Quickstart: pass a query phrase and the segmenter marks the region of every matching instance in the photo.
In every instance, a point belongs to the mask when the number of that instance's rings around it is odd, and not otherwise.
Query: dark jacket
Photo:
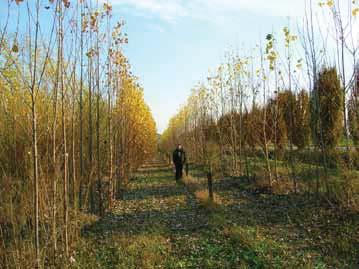
[[[173,153],[173,163],[176,165],[185,164],[186,160],[186,154],[184,150],[182,149],[176,149]]]

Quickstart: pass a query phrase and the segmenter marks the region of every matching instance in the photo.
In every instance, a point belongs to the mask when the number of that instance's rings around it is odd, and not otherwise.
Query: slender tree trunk
[[[239,165],[240,175],[241,177],[243,173],[242,158],[242,151],[243,132],[242,127],[243,129],[243,96],[242,89],[239,90],[239,95],[240,101],[239,99],[240,104],[239,117],[239,154]],[[245,161],[247,164],[247,159],[245,155]]]
[[[296,99],[290,98],[290,100],[289,107],[290,105],[289,113],[290,113],[289,117],[290,123],[290,127],[288,127],[292,130],[289,130],[290,135],[289,144],[290,149],[289,158],[293,183],[294,194],[295,193],[297,193],[297,185],[296,172],[294,160],[293,139],[294,141],[294,112]],[[287,57],[288,61],[288,72],[289,90],[292,95],[292,75],[291,56],[290,43],[288,43],[288,53]]]
[[[88,172],[88,191],[90,195],[90,209],[93,213],[94,209],[94,202],[92,178],[92,169],[93,160],[92,143],[93,139],[92,138],[93,129],[92,118],[92,60],[90,56],[89,59],[89,92],[88,101],[89,105],[88,118],[89,119],[88,126],[88,159],[89,157],[88,166]]]
[[[32,147],[33,167],[34,189],[34,195],[35,235],[35,257],[36,261],[35,265],[38,269],[40,266],[40,252],[39,229],[39,186],[38,147],[37,121],[36,98],[37,91],[36,87],[37,69],[38,45],[39,23],[40,2],[37,0],[36,3],[36,19],[34,47],[34,57],[32,62],[31,59],[31,55],[32,53],[30,44],[30,67],[32,67],[32,75],[31,73],[32,78],[30,91],[31,95],[31,106],[32,128]]]
[[[76,80],[75,76],[76,72],[76,60],[74,64],[73,77],[73,81],[72,102],[72,111],[71,122],[72,150],[72,155],[71,153],[72,159],[72,190],[71,197],[73,209],[76,211],[77,206],[76,199],[76,180],[77,182],[76,173],[76,152],[75,131],[75,106],[76,86]]]
[[[100,87],[100,60],[99,37],[97,33],[96,42],[97,59],[96,74],[96,84],[97,90],[96,115],[97,113],[96,120],[96,140],[97,147],[96,145],[97,151],[97,184],[99,204],[99,214],[101,215],[103,214],[102,193],[102,189],[101,170],[100,149],[100,100],[101,96]]]
[[[34,194],[35,214],[35,245],[36,263],[36,267],[39,268],[40,266],[39,233],[39,189],[38,166],[38,157],[37,134],[37,119],[36,104],[34,88],[31,95],[32,103],[32,139],[33,147],[32,145],[33,151],[32,149],[33,161],[33,168],[34,186],[34,190],[35,196]]]
[[[57,219],[56,221],[57,215],[57,182],[59,174],[57,161],[56,140],[57,123],[58,101],[58,95],[60,75],[61,50],[61,31],[60,33],[61,25],[61,16],[58,16],[58,27],[59,31],[57,35],[57,53],[56,74],[56,78],[54,90],[53,105],[53,122],[52,137],[53,141],[52,150],[52,159],[54,172],[52,184],[52,197],[53,201],[52,216],[52,228],[53,250],[53,261],[54,265],[56,264],[57,248]],[[57,1],[57,9],[60,10],[61,1]]]
[[[66,259],[66,264],[69,256],[68,228],[68,163],[67,140],[66,130],[65,103],[65,97],[64,74],[64,66],[63,43],[64,36],[63,27],[63,20],[62,3],[60,3],[60,7],[59,11],[60,21],[59,33],[60,37],[60,77],[61,99],[61,116],[62,134],[62,138],[63,146],[62,144],[63,154],[63,206],[64,236],[64,252]]]
[[[81,10],[81,18],[80,39],[80,78],[79,99],[79,133],[79,147],[80,169],[80,174],[79,195],[78,199],[79,201],[79,207],[81,210],[83,206],[82,199],[83,188],[84,170],[83,146],[83,63],[83,53],[84,48],[83,39],[83,31],[82,27],[84,20],[84,10],[83,5],[85,4],[80,2]]]
[[[110,27],[110,17],[108,13],[107,18],[107,24],[108,46],[108,78],[107,76],[108,84],[108,134],[109,168],[109,198],[108,196],[109,204],[109,208],[112,208],[113,200],[114,185],[113,178],[113,148],[112,125],[112,61],[110,53],[111,44]],[[108,0],[106,4],[109,4]]]
[[[347,112],[347,104],[346,100],[347,92],[345,63],[345,48],[346,44],[345,43],[344,30],[342,24],[341,27],[341,36],[342,34],[341,41],[341,52],[342,72],[343,93],[343,104],[344,124],[346,143],[345,142],[348,160],[348,165],[351,170],[352,168],[352,163],[350,151],[350,146],[349,142],[350,138],[350,134],[348,121]]]
[[[272,187],[272,176],[270,164],[269,159],[268,149],[267,132],[266,128],[267,120],[267,110],[264,106],[263,113],[263,122],[262,127],[264,148],[264,152],[266,164],[266,170],[267,168],[269,186]],[[263,79],[262,77],[263,89],[263,102],[265,105],[266,101],[266,82],[264,78],[265,76],[264,71],[263,60],[264,62],[262,48],[261,46],[261,65],[262,73]]]
[[[54,172],[52,183],[52,203],[53,201],[52,210],[52,227],[53,251],[53,255],[54,264],[56,263],[57,247],[57,240],[56,221],[57,203],[56,199],[57,189],[57,184],[58,170],[56,158],[56,140],[57,118],[57,104],[58,96],[59,74],[60,52],[60,48],[58,48],[58,55],[56,71],[56,80],[54,89],[53,100],[53,116],[52,139],[52,152],[53,174]]]

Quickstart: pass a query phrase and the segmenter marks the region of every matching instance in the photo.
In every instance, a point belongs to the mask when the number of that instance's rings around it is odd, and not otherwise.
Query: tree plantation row
[[[241,177],[254,181],[272,191],[277,189],[283,192],[314,192],[343,206],[358,209],[359,129],[359,79],[357,21],[358,2],[354,1],[347,1],[349,13],[341,8],[344,1],[325,1],[319,3],[320,15],[314,11],[319,2],[307,1],[306,15],[297,34],[293,34],[288,25],[278,32],[268,34],[263,41],[247,54],[242,51],[235,51],[227,54],[224,62],[208,75],[207,80],[195,86],[187,102],[170,121],[169,126],[162,136],[160,148],[163,154],[168,154],[175,143],[182,143],[187,151],[190,161],[201,165],[209,172],[218,176],[228,176]],[[318,31],[317,21],[325,20],[321,16],[329,19],[324,28]],[[331,54],[330,47],[337,53]],[[317,34],[327,32],[328,36]]]
[[[122,29],[124,25],[122,21],[115,23],[112,17],[112,8],[109,2],[85,1],[18,1],[8,1],[7,16],[0,33],[0,220],[0,267],[29,268],[66,264],[72,254],[72,248],[79,234],[82,212],[86,211],[102,215],[108,209],[131,175],[157,149],[157,138],[155,122],[143,96],[143,91],[136,77],[131,73],[129,64],[123,53],[123,46],[128,40]]]
[[[149,193],[142,200],[135,195],[140,192],[135,185],[132,186],[132,198],[125,202],[124,195],[128,182],[145,162],[159,152],[168,161],[176,144],[183,143],[187,158],[197,168],[190,171],[191,177],[198,170],[214,176],[214,187],[218,178],[253,183],[270,194],[313,195],[333,207],[356,213],[359,208],[359,67],[358,60],[359,36],[358,35],[359,2],[357,0],[307,0],[304,19],[296,24],[289,20],[289,24],[276,32],[268,33],[253,50],[244,49],[227,53],[224,62],[209,74],[205,81],[196,85],[186,103],[172,119],[159,140],[151,111],[144,99],[143,89],[132,71],[123,47],[129,42],[124,30],[124,21],[115,21],[110,0],[6,0],[1,4],[6,7],[0,22],[0,268],[64,268],[73,265],[86,223],[105,219],[92,229],[102,228],[99,237],[107,237],[106,217],[114,215],[116,205],[133,204],[132,215],[124,209],[120,218],[113,218],[118,228],[111,231],[127,236],[123,241],[130,241],[133,229],[141,230],[145,221],[154,232],[160,224],[154,223],[152,215],[169,218],[167,225],[161,226],[164,231],[176,231],[179,238],[197,222],[191,223],[191,218],[197,217],[197,202],[187,186],[166,181],[172,171],[164,169],[162,178],[153,179],[153,185],[142,191]],[[144,175],[138,186],[149,184],[150,179]],[[163,243],[168,247],[173,237],[163,237]],[[166,212],[158,212],[155,202],[162,206]],[[125,225],[131,233],[128,234],[122,232]],[[142,252],[136,243],[134,253]],[[162,260],[163,250],[159,248],[159,260]],[[114,254],[121,249],[110,246]],[[132,218],[135,229],[130,221],[126,223],[126,217]],[[183,226],[176,218],[191,225]],[[161,177],[160,170],[151,174]],[[155,236],[155,247],[161,246]],[[143,205],[155,206],[150,210]],[[88,250],[87,257],[95,253]],[[192,236],[199,227],[194,227]],[[117,198],[122,200],[115,204]]]

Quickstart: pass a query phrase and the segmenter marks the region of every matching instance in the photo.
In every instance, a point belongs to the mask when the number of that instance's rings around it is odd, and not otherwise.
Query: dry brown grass
[[[213,200],[210,199],[209,194],[207,187],[207,180],[203,178],[195,178],[190,175],[188,175],[182,179],[182,182],[186,185],[190,192],[192,192],[196,198],[199,203],[204,207],[208,209],[213,210],[218,209],[222,203],[221,199],[219,195],[215,193],[213,195]]]
[[[191,192],[194,192],[198,190],[201,186],[201,180],[198,179],[193,177],[190,175],[183,177],[182,181],[188,188]]]
[[[222,202],[221,198],[218,194],[214,193],[213,196],[213,200],[210,199],[208,190],[199,190],[195,192],[194,193],[194,194],[196,198],[202,206],[208,209],[212,210],[219,209],[222,204]]]
[[[276,178],[274,168],[272,170],[272,187],[270,188],[269,187],[268,172],[263,169],[259,169],[256,171],[255,184],[259,189],[270,189],[270,191],[275,194],[286,194],[294,192],[294,184],[292,176],[287,168],[282,167],[278,167],[277,171],[278,175],[278,181]],[[297,191],[301,191],[308,188],[301,178],[297,174]]]

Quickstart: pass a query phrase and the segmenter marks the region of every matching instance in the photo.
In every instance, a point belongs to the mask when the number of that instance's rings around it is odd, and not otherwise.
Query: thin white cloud
[[[187,13],[186,6],[181,3],[183,1],[173,0],[170,1],[166,0],[113,0],[111,1],[115,6],[119,5],[123,5],[132,7],[141,12],[145,12],[149,15],[153,16],[157,16],[161,19],[168,22],[174,22],[177,18],[182,17],[190,15]]]
[[[310,2],[307,0],[112,0],[114,7],[126,8],[132,11],[136,16],[150,18],[155,18],[168,23],[174,23],[178,21],[182,18],[192,18],[204,21],[225,25],[229,20],[232,22],[244,12],[248,12],[254,16],[266,17],[274,16],[299,18],[305,16],[306,3]],[[319,1],[313,0],[313,8],[315,13],[318,26],[324,34],[335,35],[326,31],[329,28],[333,29],[334,26],[328,27],[333,21],[328,8],[319,8]],[[342,13],[344,24],[346,24],[351,12],[351,1],[335,0]],[[359,35],[357,31],[353,31],[353,42],[358,42]],[[358,30],[358,19],[353,25]]]
[[[158,32],[163,33],[165,32],[165,28],[162,26],[158,24],[153,23],[149,23],[148,22],[147,27],[149,30]]]
[[[199,19],[205,19],[213,21],[227,17],[234,17],[240,12],[247,11],[257,15],[280,16],[300,16],[304,14],[304,0],[296,0],[294,1],[284,0],[206,0],[112,0],[112,4],[120,6],[129,6],[134,8],[139,11],[148,13],[165,21],[172,22],[184,17],[191,17]]]

